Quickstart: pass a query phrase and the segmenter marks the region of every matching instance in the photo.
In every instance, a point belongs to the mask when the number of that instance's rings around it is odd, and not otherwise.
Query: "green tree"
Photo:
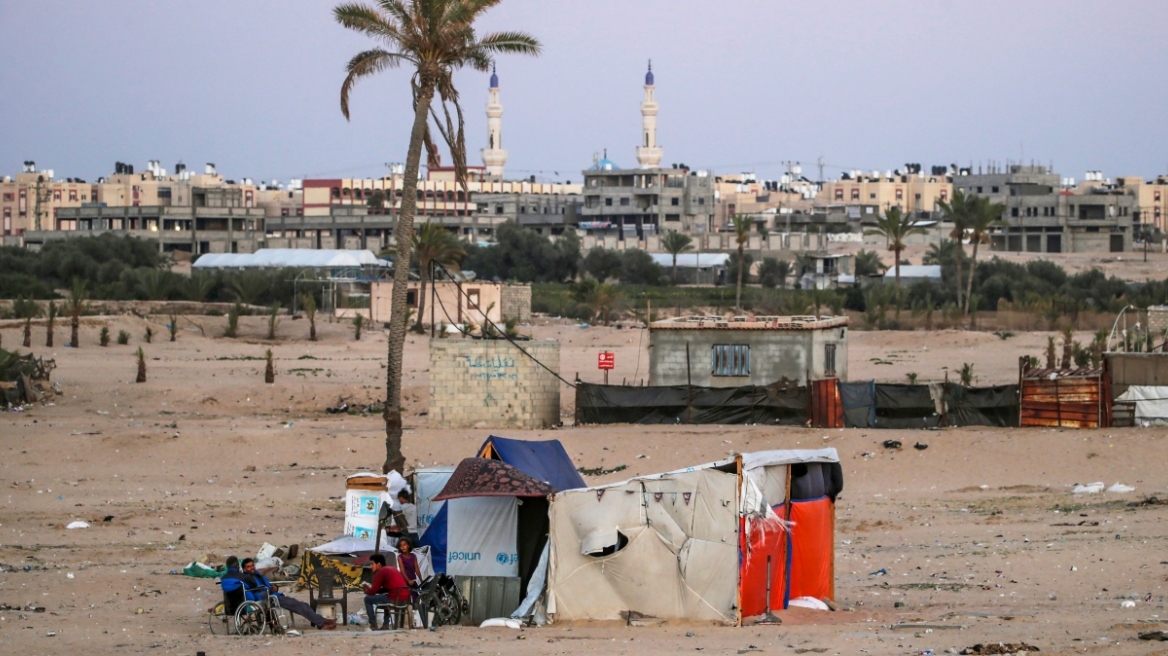
[[[379,45],[354,56],[347,65],[347,75],[340,88],[340,107],[347,120],[350,115],[350,94],[357,81],[392,68],[405,66],[411,69],[411,86],[414,111],[402,188],[402,203],[395,230],[397,253],[391,297],[391,316],[388,342],[387,383],[385,411],[386,435],[386,459],[382,470],[404,470],[405,461],[401,451],[402,424],[401,381],[406,327],[408,270],[413,242],[416,196],[422,147],[426,144],[431,164],[437,164],[437,153],[430,138],[428,118],[431,113],[451,153],[457,179],[465,188],[466,166],[462,113],[453,79],[455,70],[468,67],[484,72],[490,69],[493,55],[503,53],[538,54],[541,47],[535,38],[522,32],[499,32],[479,37],[474,30],[475,20],[501,0],[379,0],[376,6],[349,2],[335,7],[333,16],[341,25],[374,39]],[[436,93],[441,100],[446,125],[439,121],[431,106]],[[447,102],[454,105],[458,118],[457,129],[451,120]]]
[[[315,300],[315,295],[312,293],[303,293],[300,299],[303,310],[310,323],[310,330],[309,341],[317,341],[316,328],[316,318],[317,308]]]
[[[749,216],[737,214],[732,217],[732,221],[737,245],[738,259],[739,263],[745,263],[745,247],[749,239],[752,222]],[[748,266],[739,266],[736,278],[736,299],[735,306],[740,314],[742,310],[741,297],[745,270],[749,268]]]
[[[882,236],[886,239],[888,249],[894,253],[895,281],[898,286],[900,281],[901,254],[906,247],[904,240],[915,234],[925,234],[925,230],[917,225],[911,215],[905,214],[897,207],[891,207],[881,216],[877,219],[876,228],[866,231],[866,234]]]
[[[583,261],[583,270],[599,282],[603,283],[609,279],[617,277],[620,273],[622,261],[621,254],[617,251],[597,246],[589,250]]]
[[[882,262],[877,252],[862,249],[856,255],[854,261],[854,269],[856,277],[868,277],[881,275],[887,267]]]
[[[622,283],[632,285],[644,285],[657,286],[665,283],[667,275],[663,267],[657,264],[647,252],[638,248],[631,248],[624,251],[620,256],[620,270],[619,277]]]
[[[949,235],[961,255],[956,260],[956,296],[958,305],[962,305],[962,297],[964,293],[962,263],[964,259],[964,244],[970,225],[970,213],[971,201],[976,197],[966,196],[962,190],[955,190],[952,199],[948,201],[939,201],[938,205],[943,219],[947,219],[953,223],[953,228]],[[936,263],[944,265],[942,261]]]
[[[431,263],[436,263],[448,268],[456,269],[466,253],[456,235],[439,224],[428,221],[416,233],[414,239],[414,249],[419,268],[420,284],[417,320],[413,330],[419,333],[424,333],[423,324],[425,309],[427,284],[431,282]]]
[[[660,243],[663,249],[671,255],[672,259],[672,267],[671,278],[672,284],[677,285],[677,255],[693,250],[692,238],[675,230],[669,230],[662,238]]]
[[[380,215],[384,213],[385,203],[387,199],[386,193],[383,190],[379,189],[374,191],[366,198],[366,204],[370,214]]]
[[[1002,225],[1001,216],[1006,208],[1004,204],[998,203],[992,203],[987,197],[974,197],[969,202],[969,211],[967,227],[970,241],[973,246],[965,298],[964,312],[968,315],[970,311],[970,301],[972,294],[979,245],[991,243],[990,231],[994,227]]]
[[[71,346],[79,349],[79,328],[81,315],[88,310],[88,291],[85,281],[79,278],[73,278],[69,297],[66,302],[66,311],[70,318],[71,332]]]
[[[54,300],[50,300],[47,313],[46,336],[46,347],[50,348],[54,346],[54,339],[55,321],[59,313],[58,308]]]
[[[791,268],[791,263],[787,260],[770,257],[765,257],[760,264],[758,276],[760,284],[764,287],[770,289],[777,287],[785,287],[787,278],[790,274]]]
[[[38,303],[30,297],[24,299],[19,298],[14,301],[13,306],[13,313],[17,319],[24,319],[23,332],[23,346],[26,348],[31,348],[31,327],[32,319],[41,316],[41,309]]]

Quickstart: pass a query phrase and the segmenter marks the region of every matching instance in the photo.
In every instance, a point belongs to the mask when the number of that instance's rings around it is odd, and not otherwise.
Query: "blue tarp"
[[[557,440],[537,441],[529,441],[490,436],[479,450],[480,457],[493,458],[500,460],[541,481],[548,483],[560,491],[588,487],[561,443]]]

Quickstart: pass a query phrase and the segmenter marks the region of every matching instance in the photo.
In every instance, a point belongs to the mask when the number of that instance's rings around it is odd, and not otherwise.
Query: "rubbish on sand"
[[[1084,485],[1076,484],[1072,490],[1072,494],[1097,494],[1103,491],[1105,487],[1104,482],[1097,482]]]
[[[830,610],[827,604],[820,600],[813,597],[805,596],[792,599],[788,602],[790,606],[805,608],[809,609],[826,611]]]
[[[508,618],[491,618],[485,620],[480,624],[480,628],[501,627],[515,629],[521,629],[522,626],[519,620]]]
[[[1135,491],[1135,487],[1123,484],[1116,482],[1115,484],[1107,488],[1105,492],[1112,493],[1129,493]]]
[[[87,522],[83,521],[73,521],[66,526],[67,529],[83,529],[91,527]]]

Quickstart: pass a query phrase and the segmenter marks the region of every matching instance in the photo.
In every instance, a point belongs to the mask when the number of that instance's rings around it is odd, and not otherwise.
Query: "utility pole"
[[[818,157],[817,163],[819,174],[818,182],[819,182],[821,186],[825,179],[824,176],[825,160],[822,155]]]

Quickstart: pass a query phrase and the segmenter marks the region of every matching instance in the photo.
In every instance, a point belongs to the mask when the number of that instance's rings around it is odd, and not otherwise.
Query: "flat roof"
[[[762,316],[750,317],[740,316],[728,318],[719,316],[704,316],[698,315],[660,320],[650,324],[649,329],[681,330],[816,330],[833,328],[848,325],[850,320],[845,316]]]

